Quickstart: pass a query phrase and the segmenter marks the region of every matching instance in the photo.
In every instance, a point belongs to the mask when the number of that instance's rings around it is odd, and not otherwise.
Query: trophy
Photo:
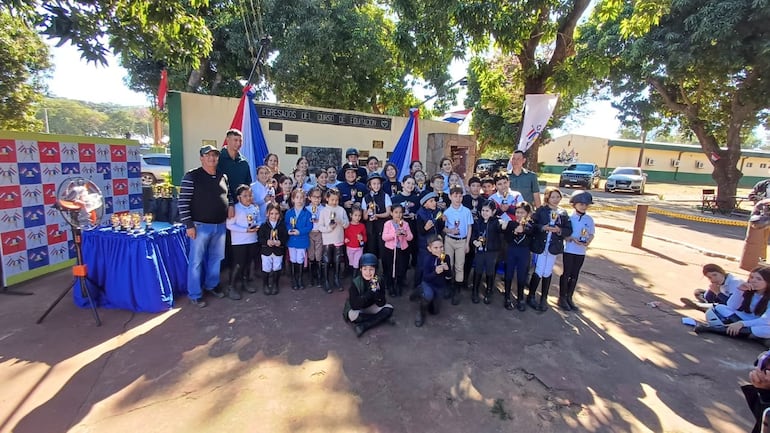
[[[358,191],[354,188],[350,190],[351,200],[355,202],[356,200],[357,193]]]
[[[397,185],[395,184],[391,184],[391,195],[396,195],[397,193]]]
[[[579,241],[583,243],[587,242],[588,234],[587,230],[584,226],[581,230],[579,238]]]
[[[117,213],[113,213],[110,218],[110,220],[112,227],[113,231],[119,231],[120,229],[121,221],[120,217]]]
[[[253,228],[254,224],[254,216],[252,213],[248,213],[246,216],[248,227],[249,229]]]
[[[142,216],[138,213],[132,213],[131,216],[131,227],[134,232],[138,232],[141,230]]]
[[[317,222],[318,220],[317,206],[313,205],[312,207],[311,205],[311,218],[313,222]]]
[[[376,205],[374,202],[370,202],[368,206],[368,217],[370,221],[372,221],[376,219],[375,213]]]
[[[454,223],[454,225],[455,229],[459,229],[460,224],[459,220],[455,220]]]
[[[270,239],[273,240],[277,240],[278,238],[278,233],[277,229],[273,229],[271,230]]]
[[[445,253],[441,253],[439,257],[440,263],[443,264],[444,264],[445,258],[446,258],[446,254]]]
[[[121,227],[121,231],[128,231],[131,225],[131,217],[127,212],[120,215]]]
[[[439,210],[436,215],[435,220],[437,221],[441,219],[443,215],[442,211],[440,210]]]
[[[290,224],[293,231],[296,227],[296,219],[295,217],[291,217],[290,220]]]
[[[269,196],[273,198],[275,197],[275,188],[271,186],[267,191],[266,196]],[[271,200],[272,202],[272,199]]]
[[[145,230],[149,232],[154,230],[153,229],[152,225],[154,217],[152,213],[148,213],[144,215],[143,219],[145,223]]]
[[[330,219],[329,224],[331,225],[335,225],[336,223],[336,213],[333,211],[330,215]]]
[[[380,286],[379,281],[376,275],[372,278],[370,285],[371,283],[371,289],[372,291],[376,291],[379,290]]]
[[[477,240],[479,241],[480,245],[478,248],[479,248],[479,251],[484,251],[486,240],[485,236],[481,235],[482,236],[479,236]]]
[[[362,234],[358,233],[360,234],[357,234],[357,239],[359,243],[359,246],[362,247],[364,246],[364,243]]]
[[[552,210],[550,214],[550,220],[549,225],[551,226],[555,226],[558,217],[558,213],[556,210]]]

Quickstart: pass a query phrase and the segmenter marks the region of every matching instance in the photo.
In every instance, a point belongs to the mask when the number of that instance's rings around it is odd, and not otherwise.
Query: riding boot
[[[574,304],[573,299],[573,297],[576,289],[577,279],[571,279],[568,284],[568,290],[567,297],[566,299],[567,303],[573,311],[577,311],[580,309]]]
[[[315,278],[316,276],[316,282],[315,286],[319,288],[324,287],[324,283],[325,279],[324,274],[322,270],[325,269],[326,265],[321,261],[316,261],[316,273]]]
[[[332,291],[329,272],[330,273],[331,264],[324,262],[320,264],[321,275],[321,279],[325,292],[328,294],[332,293]]]
[[[513,303],[511,297],[512,279],[505,279],[504,284],[504,307],[508,310],[513,310]]]
[[[397,276],[395,282],[395,287],[394,291],[396,297],[401,297],[403,294],[403,289],[406,284],[405,282],[405,278],[402,276]]]
[[[297,264],[297,283],[298,289],[302,289],[301,290],[305,288],[303,280],[304,267],[304,263],[301,263]]]
[[[429,302],[421,297],[416,318],[415,319],[415,326],[420,327],[424,325],[426,311],[428,307]]]
[[[289,265],[292,282],[292,286],[290,287],[294,290],[298,289],[297,277],[296,264],[290,261]]]
[[[539,311],[544,312],[548,310],[548,294],[550,287],[552,276],[542,277],[541,284],[542,284],[541,291],[541,295],[540,302],[538,308]]]
[[[366,319],[359,322],[353,327],[357,337],[361,337],[366,331],[374,327],[387,320],[391,317],[393,310],[392,308],[382,308],[379,312]]]
[[[571,307],[569,305],[567,301],[568,293],[569,278],[563,274],[559,279],[559,296],[557,304],[559,308],[565,311],[571,311]]]
[[[264,272],[263,270],[263,293],[266,295],[271,295],[272,290],[270,286],[271,281],[270,280],[270,273],[268,272]]]
[[[279,283],[280,271],[276,271],[271,273],[272,275],[272,294],[276,296],[279,292]]]
[[[525,284],[521,283],[520,285],[519,281],[521,280],[517,280],[517,299],[516,306],[517,310],[521,311],[525,311],[526,309],[526,305],[527,305],[524,298],[524,290]]]
[[[472,292],[472,302],[477,305],[480,301],[479,292],[482,276],[479,272],[475,272],[473,277]]]
[[[719,326],[699,325],[694,328],[693,331],[699,334],[704,332],[716,334],[730,336],[727,333],[727,326]],[[734,337],[741,338],[747,338],[752,335],[750,327],[742,327],[739,331]]]
[[[240,276],[241,266],[238,264],[234,264],[232,268],[230,275],[229,284],[227,289],[228,297],[233,300],[241,300],[241,295],[236,284],[236,280],[240,280]]]
[[[339,256],[335,258],[334,284],[334,286],[340,291],[345,291],[341,283],[341,275],[344,264],[342,264]]]
[[[527,297],[527,304],[534,309],[538,309],[538,304],[536,301],[536,294],[539,283],[540,285],[541,277],[533,272],[529,284],[529,289]]]
[[[484,304],[490,304],[494,286],[495,278],[495,274],[493,273],[492,275],[488,275],[486,279],[486,285],[485,294],[483,300]]]
[[[309,263],[310,281],[310,286],[316,286],[319,282],[317,266],[318,266],[318,262],[316,261],[310,261]]]
[[[452,283],[452,287],[451,294],[452,292],[451,301],[452,305],[459,305],[460,303],[460,293],[462,282],[454,282]]]

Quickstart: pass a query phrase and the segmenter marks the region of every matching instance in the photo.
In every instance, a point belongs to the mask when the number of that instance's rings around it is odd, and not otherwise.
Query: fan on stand
[[[80,177],[72,177],[63,181],[58,188],[56,202],[53,207],[60,211],[63,218],[70,226],[76,251],[76,264],[73,268],[73,281],[61,294],[37,321],[39,325],[51,311],[78,282],[83,295],[88,301],[97,325],[101,326],[101,322],[96,307],[95,302],[87,284],[87,268],[82,259],[82,230],[97,227],[101,220],[104,212],[104,198],[99,188],[93,181]]]

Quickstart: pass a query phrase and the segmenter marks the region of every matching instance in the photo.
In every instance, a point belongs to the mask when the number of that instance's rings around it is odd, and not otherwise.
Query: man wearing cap
[[[360,204],[365,193],[367,193],[367,186],[357,180],[357,168],[352,166],[344,166],[343,181],[338,184],[337,188],[340,192],[340,203],[349,215],[354,204]]]
[[[187,280],[187,290],[191,303],[201,308],[206,306],[201,288],[218,298],[224,297],[224,293],[218,288],[220,277],[220,262],[224,258],[226,223],[228,207],[235,204],[228,199],[229,185],[227,175],[216,170],[220,153],[214,146],[206,145],[199,149],[201,166],[187,172],[182,179],[178,204],[180,220],[187,228],[187,235],[191,239]],[[205,281],[201,281],[201,273],[205,274]]]
[[[366,181],[368,175],[366,167],[359,166],[359,154],[357,149],[353,148],[348,148],[346,151],[346,158],[347,162],[342,165],[341,170],[343,171],[348,168],[352,168],[356,170],[356,182],[362,182]]]
[[[537,176],[535,173],[524,168],[526,161],[523,150],[515,150],[511,158],[511,162],[512,170],[508,173],[509,183],[509,188],[520,193],[523,197],[525,201],[532,205],[534,210],[541,206],[540,189]]]

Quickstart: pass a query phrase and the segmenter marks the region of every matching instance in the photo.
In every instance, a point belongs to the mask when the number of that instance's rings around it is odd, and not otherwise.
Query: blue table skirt
[[[161,312],[173,307],[174,294],[186,294],[189,242],[184,226],[172,226],[168,224],[156,223],[154,232],[138,234],[115,232],[110,228],[105,228],[83,231],[82,238],[83,261],[87,265],[88,275],[88,286],[99,307],[125,309],[140,312]],[[83,296],[78,282],[73,290],[74,302],[81,307],[88,307],[88,302]]]

